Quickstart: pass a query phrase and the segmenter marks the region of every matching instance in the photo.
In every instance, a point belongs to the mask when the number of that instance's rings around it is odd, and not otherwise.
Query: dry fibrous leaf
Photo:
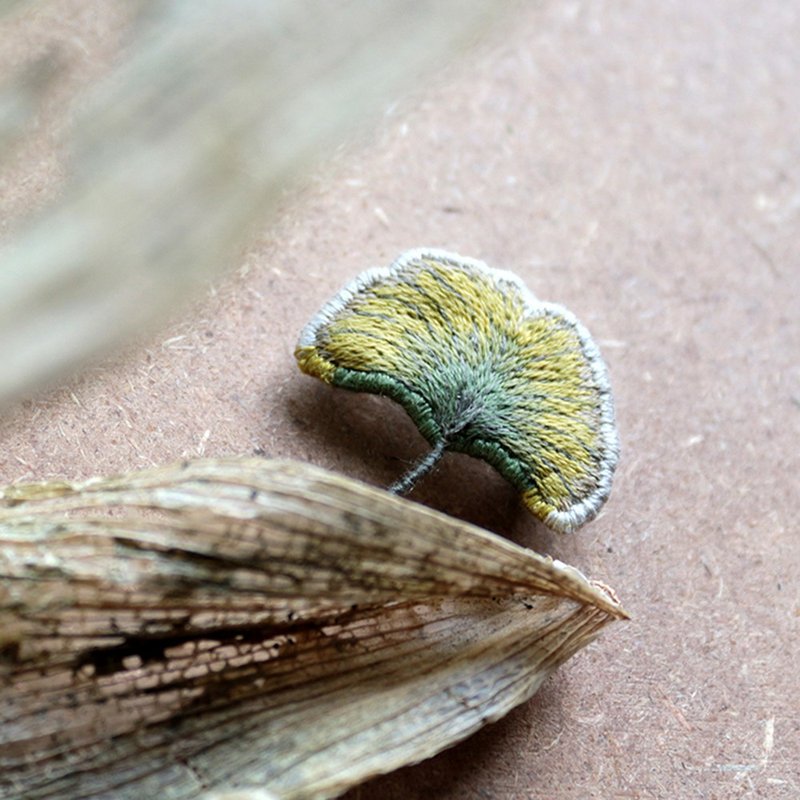
[[[0,0],[0,18],[8,14],[31,1],[29,0]]]
[[[14,81],[0,85],[0,167],[7,158],[15,144],[22,139],[33,117],[42,98],[57,72],[57,57],[52,55],[40,59],[16,76]]]
[[[584,578],[577,570],[384,491],[306,465],[244,458],[196,462],[79,484],[55,483],[4,488],[0,513],[0,798],[190,798],[251,791],[280,798],[331,798],[367,777],[427,758],[501,716],[534,693],[546,676],[624,612],[610,591]]]
[[[379,0],[369,3],[310,3],[293,0],[231,0],[225,3],[154,0],[117,69],[81,103],[70,142],[68,173],[60,198],[11,238],[0,260],[0,328],[5,354],[0,380],[0,401],[25,392],[131,336],[168,313],[237,257],[252,229],[273,213],[287,188],[360,123],[373,116],[424,72],[476,36],[505,4],[483,0],[424,1]],[[15,134],[27,112],[21,82],[0,105],[0,133]]]

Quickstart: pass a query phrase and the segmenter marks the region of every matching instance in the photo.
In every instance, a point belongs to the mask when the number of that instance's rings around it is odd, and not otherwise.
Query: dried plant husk
[[[4,487],[0,501],[0,798],[192,798],[253,790],[252,797],[333,798],[364,779],[431,756],[501,716],[534,693],[547,675],[595,636],[610,621],[627,616],[611,592],[570,567],[384,491],[304,464],[248,458],[189,462],[111,479]]]
[[[130,30],[130,42],[113,72],[81,100],[66,145],[70,152],[68,174],[59,197],[17,231],[0,252],[0,335],[4,344],[4,362],[0,377],[0,404],[32,390],[163,320],[214,275],[234,263],[255,229],[274,216],[286,192],[360,125],[374,118],[424,74],[470,44],[511,3],[492,0],[423,0],[410,9],[406,0],[375,0],[369,3],[311,3],[298,0],[229,0],[223,3],[146,0],[144,18]],[[0,93],[0,143],[8,146],[21,135],[43,97],[43,86],[23,70]]]

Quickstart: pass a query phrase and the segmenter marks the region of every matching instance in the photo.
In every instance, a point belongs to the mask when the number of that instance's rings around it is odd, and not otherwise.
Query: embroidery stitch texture
[[[537,300],[514,273],[492,269],[482,262],[435,249],[415,249],[404,254],[388,268],[367,270],[344,288],[305,326],[294,354],[302,371],[338,387],[386,395],[402,405],[434,449],[418,472],[428,469],[445,449],[460,451],[488,461],[521,492],[525,505],[550,528],[568,533],[595,516],[609,494],[619,448],[607,371],[597,347],[587,330],[566,308]],[[410,490],[415,475],[394,485],[397,492]]]

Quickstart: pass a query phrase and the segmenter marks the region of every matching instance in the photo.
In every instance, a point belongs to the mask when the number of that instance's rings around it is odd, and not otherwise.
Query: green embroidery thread
[[[434,249],[415,249],[404,254],[388,268],[367,270],[344,288],[304,328],[295,352],[300,369],[337,387],[386,395],[402,405],[433,449],[411,472],[390,488],[400,494],[410,490],[417,479],[431,469],[446,450],[461,451],[489,462],[521,492],[525,505],[550,528],[568,533],[595,516],[609,495],[619,448],[607,370],[591,335],[571,313],[559,305],[538,301],[514,273],[492,269],[482,262]]]

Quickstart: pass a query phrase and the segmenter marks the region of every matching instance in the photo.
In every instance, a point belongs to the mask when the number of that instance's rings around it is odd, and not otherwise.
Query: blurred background
[[[451,751],[353,791],[350,798],[795,798],[800,790],[800,710],[797,699],[800,549],[797,516],[800,428],[800,60],[800,8],[792,3],[692,2],[381,3],[105,3],[91,0],[25,1],[0,6],[0,282],[2,479],[8,481],[114,473],[193,456],[253,452],[308,461],[385,486],[426,448],[404,413],[386,400],[329,389],[298,373],[292,355],[296,335],[321,304],[358,272],[416,246],[442,247],[517,272],[539,297],[569,306],[597,338],[611,373],[624,452],[612,496],[601,517],[570,538],[538,527],[503,480],[480,463],[454,454],[411,497],[556,556],[613,585],[635,621],[615,629],[564,667],[531,702]]]

